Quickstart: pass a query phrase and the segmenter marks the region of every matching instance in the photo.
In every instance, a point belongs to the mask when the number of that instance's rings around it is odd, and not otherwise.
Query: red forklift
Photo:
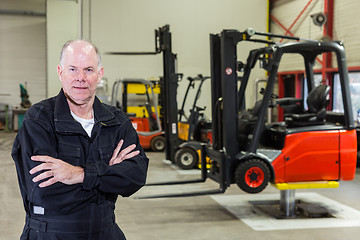
[[[275,184],[280,183],[350,180],[354,178],[356,167],[356,133],[351,104],[348,74],[344,47],[341,42],[323,42],[287,37],[299,41],[285,44],[278,44],[263,40],[251,39],[255,35],[264,35],[270,37],[285,37],[272,34],[257,32],[249,28],[246,32],[240,32],[233,30],[225,30],[219,35],[212,35],[212,70],[213,130],[213,147],[206,149],[207,156],[217,155],[218,157],[210,157],[213,161],[212,175],[218,176],[224,188],[235,182],[244,191],[250,193],[260,193],[270,182]],[[297,54],[302,57],[308,89],[308,95],[306,100],[293,98],[277,99],[273,92],[279,66],[285,55]],[[324,84],[314,88],[314,67],[316,58],[327,52],[333,53],[337,59],[344,107],[344,113],[332,112],[329,105],[330,87]],[[263,94],[263,99],[257,102],[251,111],[245,109],[245,91],[248,85],[251,71],[257,62],[268,74],[267,84]],[[245,65],[236,60],[237,43],[245,40],[270,43],[268,47],[251,50]],[[268,108],[278,106],[284,110],[284,120],[279,122],[266,122]],[[220,57],[220,61],[214,60],[214,56]],[[304,100],[308,107],[304,108]],[[237,75],[242,71],[242,76]]]
[[[219,183],[219,189],[181,194],[170,194],[142,197],[179,197],[223,193],[232,184],[236,183],[243,191],[254,194],[263,191],[269,183],[278,184],[297,183],[336,182],[342,180],[353,180],[356,169],[357,144],[355,127],[350,96],[348,73],[344,47],[341,42],[324,42],[302,39],[294,37],[258,32],[251,29],[242,32],[235,30],[224,30],[219,34],[210,34],[211,62],[212,125],[212,147],[202,144],[202,159],[209,157],[211,161],[211,167],[208,171],[203,160],[200,178],[184,182],[157,183],[148,185],[179,184],[201,182],[209,178]],[[279,65],[286,55],[300,55],[305,70],[308,89],[308,99],[285,98],[280,100],[273,92],[276,83]],[[324,53],[331,53],[335,56],[340,80],[344,113],[331,111],[329,103],[330,86],[325,85],[314,87],[314,68],[316,58]],[[263,92],[263,98],[255,103],[251,109],[246,109],[245,98],[245,91],[249,84],[250,75],[257,62],[268,75],[266,86]],[[265,43],[267,46],[250,51],[245,64],[237,60],[237,45],[243,41]],[[275,122],[267,121],[267,113],[269,108],[282,108],[284,112],[284,120]],[[279,44],[271,40],[259,38],[254,40],[254,35],[272,38],[288,38],[297,41],[283,44]],[[308,107],[304,108],[304,100]]]

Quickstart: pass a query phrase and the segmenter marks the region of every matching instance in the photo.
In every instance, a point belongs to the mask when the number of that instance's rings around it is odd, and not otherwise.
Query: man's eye
[[[68,70],[72,72],[76,70],[74,68],[70,68],[70,69]]]
[[[89,68],[85,70],[88,72],[92,72],[94,70],[90,68]]]

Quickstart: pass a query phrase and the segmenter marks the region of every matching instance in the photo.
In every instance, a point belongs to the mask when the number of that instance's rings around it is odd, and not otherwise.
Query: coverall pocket
[[[40,237],[40,233],[41,232],[37,231],[30,229],[29,232],[29,240],[38,240],[43,239]]]
[[[80,164],[80,160],[81,154],[80,147],[79,147],[62,142],[59,142],[58,150],[60,159],[65,161],[72,165],[79,166]]]
[[[115,148],[115,146],[113,145],[106,145],[108,146],[103,146],[98,148],[99,154],[99,159],[103,162],[107,163],[108,164],[113,154],[113,152]]]

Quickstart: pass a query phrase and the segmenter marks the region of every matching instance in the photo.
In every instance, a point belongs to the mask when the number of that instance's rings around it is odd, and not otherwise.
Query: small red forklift
[[[105,52],[109,55],[120,56],[141,56],[162,54],[163,58],[163,75],[160,79],[159,83],[160,89],[160,100],[161,110],[159,115],[161,116],[161,127],[165,134],[157,139],[161,140],[154,145],[158,150],[165,148],[166,158],[172,160],[170,161],[175,162],[175,154],[179,144],[177,122],[177,91],[178,81],[182,78],[182,74],[176,72],[177,55],[172,52],[172,37],[169,25],[166,25],[155,30],[155,51],[146,52]]]

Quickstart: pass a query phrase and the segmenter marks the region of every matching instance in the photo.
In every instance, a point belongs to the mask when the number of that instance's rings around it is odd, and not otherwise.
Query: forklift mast
[[[169,30],[169,25],[165,25],[164,27],[159,28],[157,35],[158,35],[160,44],[159,46],[161,51],[163,52],[163,78],[160,78],[161,92],[161,100],[162,108],[164,119],[164,127],[166,142],[166,158],[172,162],[176,161],[175,160],[175,153],[179,146],[178,135],[177,114],[178,116],[177,99],[177,95],[178,79],[179,75],[176,72],[176,54],[172,53],[171,38],[171,33]]]
[[[237,64],[237,44],[241,41],[247,41],[258,42],[268,44],[274,44],[274,42],[260,39],[251,39],[251,36],[255,34],[254,30],[250,28],[243,32],[240,32],[236,30],[224,30],[219,34],[210,34],[210,59],[211,81],[211,89],[212,99],[211,103],[212,109],[212,119],[213,123],[212,127],[213,137],[213,150],[219,150],[225,147],[228,155],[234,157],[237,152],[238,154],[238,141],[236,129],[236,121],[230,120],[224,123],[224,119],[236,119],[239,109],[244,106],[245,90],[251,69],[247,63],[245,66],[245,72],[241,83],[241,87],[238,93],[238,78],[237,73],[238,69]],[[227,106],[224,110],[223,106]]]
[[[223,146],[221,132],[222,134],[221,121],[221,100],[222,98],[220,81],[221,77],[220,44],[220,37],[214,34],[210,34],[210,59],[211,81],[211,93],[212,125],[212,146],[214,150],[220,150]]]
[[[163,77],[160,78],[161,91],[160,96],[160,104],[162,107],[161,115],[163,116],[162,127],[165,131],[166,145],[166,158],[174,162],[175,160],[175,153],[179,146],[178,137],[177,114],[178,114],[177,99],[177,93],[178,79],[181,75],[176,73],[176,54],[172,53],[171,38],[170,28],[168,24],[155,30],[155,52],[107,52],[108,55],[155,55],[163,53]]]

